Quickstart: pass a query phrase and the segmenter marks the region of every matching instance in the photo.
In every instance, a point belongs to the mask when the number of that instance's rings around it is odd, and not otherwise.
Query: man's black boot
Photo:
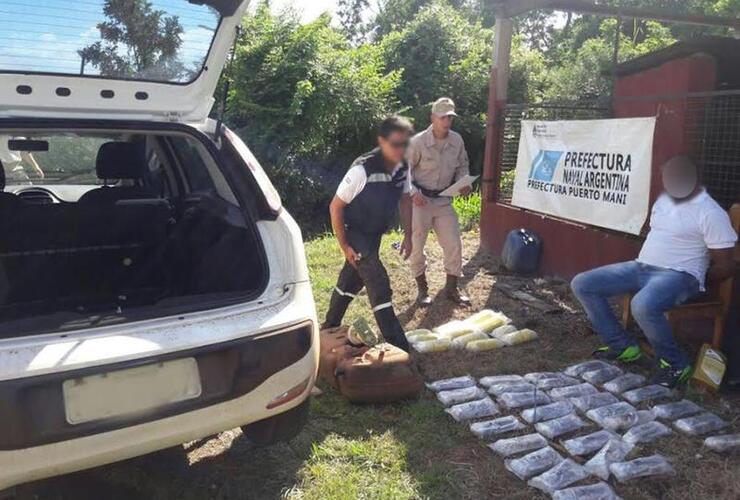
[[[416,277],[416,281],[418,289],[417,304],[423,307],[429,306],[433,302],[429,294],[428,283],[425,274],[422,274]]]
[[[448,299],[457,304],[463,306],[469,306],[471,303],[469,297],[459,288],[458,283],[458,277],[453,275],[447,275],[446,283],[445,288],[445,293]]]
[[[410,352],[410,346],[403,330],[392,308],[385,308],[374,312],[376,321],[386,342],[387,342],[407,352]]]
[[[326,315],[324,323],[320,327],[321,330],[338,327],[340,326],[347,309],[352,301],[352,297],[348,297],[348,296],[340,294],[334,289],[330,302],[329,308]]]

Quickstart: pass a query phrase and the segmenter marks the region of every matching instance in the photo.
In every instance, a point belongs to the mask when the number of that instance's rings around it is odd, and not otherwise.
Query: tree
[[[331,26],[331,17],[325,15],[308,24],[301,25],[294,13],[271,14],[268,4],[262,3],[253,15],[245,17],[243,24],[245,35],[237,46],[233,72],[236,84],[231,87],[228,103],[228,123],[243,131],[256,148],[273,163],[280,164],[288,159],[305,158],[317,159],[336,158],[348,159],[369,148],[375,142],[374,131],[381,118],[396,109],[395,93],[401,75],[396,71],[385,71],[380,46],[368,44],[353,48],[341,32]]]
[[[183,29],[177,16],[166,16],[164,11],[154,9],[148,0],[106,0],[102,12],[109,19],[96,25],[102,40],[94,43],[78,51],[84,62],[98,68],[101,75],[126,78],[132,77],[165,80],[177,80],[185,76],[186,69],[176,56],[182,42]]]
[[[369,6],[369,0],[338,0],[338,14],[341,25],[348,39],[354,42],[360,42],[365,36],[367,28],[364,23],[363,16],[364,12]]]
[[[610,92],[610,77],[604,73],[611,69],[613,54],[613,45],[618,21],[610,19],[601,22],[599,38],[588,38],[578,49],[566,55],[562,63],[551,70],[551,86],[547,93],[547,98],[555,100],[571,100],[606,98]],[[629,38],[624,36],[620,38],[619,55],[619,63],[662,48],[676,42],[669,29],[657,22],[649,21],[644,24],[644,34],[639,37]]]

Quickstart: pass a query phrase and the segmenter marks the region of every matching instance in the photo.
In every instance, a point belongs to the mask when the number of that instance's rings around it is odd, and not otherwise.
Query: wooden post
[[[493,61],[489,86],[489,94],[487,114],[486,135],[483,175],[483,200],[484,204],[495,202],[498,196],[500,173],[503,124],[503,115],[507,99],[510,68],[510,56],[513,27],[512,19],[497,15],[496,20],[493,53]]]

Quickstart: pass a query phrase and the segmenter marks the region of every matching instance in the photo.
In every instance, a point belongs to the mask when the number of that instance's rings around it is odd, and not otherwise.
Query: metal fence
[[[725,208],[740,200],[740,91],[720,91],[669,96],[641,96],[623,100],[650,102],[655,108],[658,115],[668,106],[672,112],[678,111],[685,114],[683,134],[690,153],[700,167],[704,184],[711,195]],[[512,194],[522,120],[526,119],[545,120],[565,120],[609,118],[613,116],[612,103],[605,101],[590,101],[507,105],[503,118],[503,146],[500,167],[498,202],[510,203]]]
[[[524,104],[510,104],[506,106],[503,118],[504,122],[503,131],[503,146],[500,165],[501,173],[499,180],[499,192],[498,201],[504,203],[511,203],[514,178],[514,172],[516,167],[522,120],[544,120],[548,121],[607,118],[612,116],[608,102],[588,101],[590,102],[571,102]]]
[[[740,91],[693,96],[687,100],[687,111],[691,117],[687,122],[686,135],[695,148],[695,157],[701,168],[703,182],[709,192],[724,208],[728,208],[734,203],[740,201]]]

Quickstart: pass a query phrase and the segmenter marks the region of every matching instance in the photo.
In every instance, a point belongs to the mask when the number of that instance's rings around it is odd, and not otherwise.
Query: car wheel
[[[258,446],[268,446],[275,443],[288,441],[294,437],[302,430],[306,423],[308,418],[310,403],[310,398],[307,398],[304,402],[293,408],[285,412],[263,420],[258,421],[242,427],[243,434],[254,444]]]

